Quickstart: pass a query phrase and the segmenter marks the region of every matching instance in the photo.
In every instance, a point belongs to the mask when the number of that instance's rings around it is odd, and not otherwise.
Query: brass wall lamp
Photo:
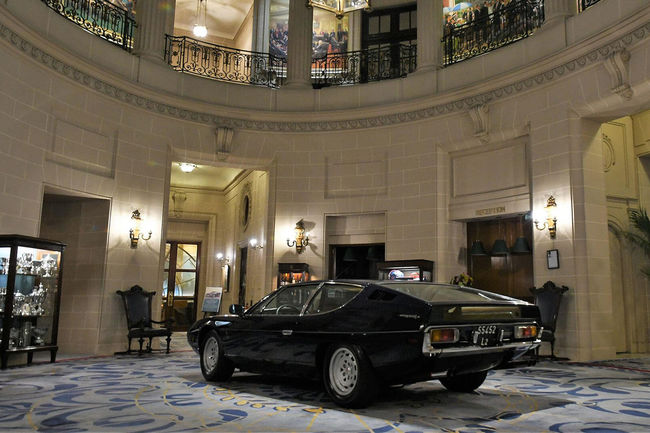
[[[137,248],[139,239],[147,241],[151,239],[152,233],[151,229],[146,236],[141,233],[141,227],[142,219],[138,208],[132,212],[131,218],[132,222],[131,227],[129,231],[130,244],[131,248]]]
[[[552,195],[548,198],[546,206],[545,205],[544,209],[546,213],[546,220],[542,223],[537,219],[534,220],[535,227],[539,230],[543,230],[547,228],[549,231],[549,235],[551,239],[556,239],[557,221],[557,205],[554,197]]]
[[[309,246],[309,233],[306,234],[303,220],[301,218],[296,224],[294,229],[295,233],[295,239],[291,239],[290,237],[287,237],[287,247],[295,247],[298,254],[302,253],[305,247]]]

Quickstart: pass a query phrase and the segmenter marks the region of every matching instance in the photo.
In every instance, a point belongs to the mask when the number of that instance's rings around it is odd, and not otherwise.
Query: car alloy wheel
[[[221,381],[228,380],[232,375],[234,370],[234,366],[232,362],[224,356],[223,350],[223,346],[216,330],[210,330],[207,335],[203,338],[200,350],[200,359],[202,373],[206,380],[215,381]]]
[[[340,347],[332,355],[329,365],[329,373],[330,383],[333,391],[342,396],[347,396],[353,391],[357,383],[358,379],[359,368],[357,360],[354,354],[347,347]]]
[[[332,345],[327,351],[324,359],[323,372],[324,385],[329,395],[336,404],[349,408],[359,408],[367,406],[375,398],[377,388],[376,379],[371,365],[360,346],[348,344]]]
[[[203,359],[203,363],[207,371],[213,371],[217,365],[218,361],[219,353],[219,348],[217,340],[214,336],[211,336],[206,339],[204,346],[202,355]]]

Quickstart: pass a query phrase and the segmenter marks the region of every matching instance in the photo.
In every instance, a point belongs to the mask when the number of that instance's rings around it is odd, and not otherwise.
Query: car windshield
[[[451,285],[428,283],[404,281],[405,282],[383,282],[382,280],[381,285],[413,296],[428,302],[480,302],[511,301],[515,299],[509,297],[468,287]]]

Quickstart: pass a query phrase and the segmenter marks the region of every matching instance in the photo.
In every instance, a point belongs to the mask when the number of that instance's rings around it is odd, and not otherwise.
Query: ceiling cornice
[[[650,22],[644,19],[648,12],[637,14],[631,21],[638,26],[622,34],[620,28],[610,30],[610,37],[603,36],[606,32],[570,47],[544,61],[535,62],[534,73],[531,67],[512,75],[508,74],[497,80],[490,79],[493,88],[485,91],[485,83],[468,86],[460,91],[393,105],[387,104],[383,107],[392,109],[394,113],[371,115],[366,117],[348,118],[359,113],[360,109],[313,113],[329,119],[297,121],[267,119],[275,114],[279,117],[288,113],[259,113],[262,120],[254,120],[256,112],[251,110],[248,118],[223,116],[207,112],[188,109],[171,103],[168,94],[158,99],[150,89],[142,89],[142,94],[136,94],[133,84],[124,79],[116,79],[114,83],[124,82],[124,86],[102,80],[47,52],[27,40],[3,23],[0,23],[0,41],[29,56],[51,70],[103,95],[157,114],[210,125],[225,126],[240,130],[283,132],[319,132],[361,129],[386,126],[416,121],[467,110],[499,99],[506,98],[569,75],[603,61],[615,52],[631,47],[650,36]],[[436,104],[435,99],[446,102]],[[513,81],[503,85],[509,79]]]

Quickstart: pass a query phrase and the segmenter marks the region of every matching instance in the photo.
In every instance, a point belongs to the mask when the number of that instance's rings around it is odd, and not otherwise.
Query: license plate
[[[476,328],[473,332],[473,344],[481,346],[492,346],[496,345],[499,341],[499,331],[497,325],[481,325]]]

